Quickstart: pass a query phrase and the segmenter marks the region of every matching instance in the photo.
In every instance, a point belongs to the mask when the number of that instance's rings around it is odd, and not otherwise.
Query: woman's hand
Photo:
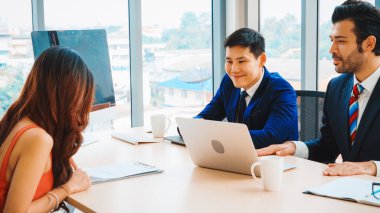
[[[63,185],[62,187],[66,190],[69,195],[75,193],[83,191],[89,188],[91,184],[91,182],[90,178],[85,171],[81,170],[82,169],[77,169],[72,175],[68,182]]]

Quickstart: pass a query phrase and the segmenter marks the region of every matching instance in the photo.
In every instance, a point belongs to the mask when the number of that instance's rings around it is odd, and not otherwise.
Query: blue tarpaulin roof
[[[180,78],[176,77],[167,81],[162,82],[157,85],[158,87],[162,87],[169,88],[185,90],[198,91],[207,91],[211,92],[212,90],[212,80],[211,78],[205,81],[197,82],[185,82],[178,79]]]

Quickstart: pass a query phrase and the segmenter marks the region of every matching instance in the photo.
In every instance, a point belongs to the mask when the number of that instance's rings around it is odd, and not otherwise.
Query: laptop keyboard
[[[163,138],[166,140],[168,140],[175,144],[181,145],[185,146],[185,144],[181,136],[177,135],[172,135],[174,136],[167,136]]]

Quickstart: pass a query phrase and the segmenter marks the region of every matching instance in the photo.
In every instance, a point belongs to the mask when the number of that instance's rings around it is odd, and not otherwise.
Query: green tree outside
[[[13,67],[7,67],[9,68],[1,69],[0,72],[0,82],[5,82],[5,84],[1,85],[0,86],[0,118],[4,114],[9,107],[15,100],[18,97],[23,85],[25,81],[24,75],[20,67],[20,69]]]

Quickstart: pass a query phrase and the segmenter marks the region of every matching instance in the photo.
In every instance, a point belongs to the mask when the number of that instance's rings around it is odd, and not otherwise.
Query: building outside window
[[[20,93],[27,76],[29,73],[33,63],[33,53],[31,41],[32,22],[31,5],[29,0],[2,0],[0,4],[0,119],[9,107],[18,97]]]
[[[266,45],[267,61],[266,66],[270,72],[277,72],[291,84],[296,89],[301,89],[301,0],[289,0],[285,1],[271,0],[260,1],[260,31],[263,35],[266,41]]]
[[[182,90],[181,95],[182,98],[185,99],[187,98],[187,90]]]
[[[201,100],[202,98],[202,93],[198,92],[196,92],[195,95],[195,99],[197,100]]]
[[[105,29],[107,33],[107,39],[114,90],[115,93],[116,105],[123,108],[123,116],[114,121],[114,125],[123,125],[123,127],[131,125],[130,96],[130,66],[129,45],[128,0],[117,0],[101,1],[83,0],[79,1],[75,0],[68,0],[64,1],[56,0],[44,0],[45,30],[72,30],[95,29]]]
[[[192,117],[202,110],[205,105],[209,102],[212,96],[212,49],[211,0],[163,0],[159,1],[153,0],[141,0],[142,14],[142,42],[143,64],[144,104],[144,124],[150,124],[150,115],[160,113],[166,114],[172,121],[171,123],[175,124],[174,118],[178,116]],[[156,8],[167,8],[169,12],[163,12]],[[196,99],[194,93],[200,93],[201,98]]]

